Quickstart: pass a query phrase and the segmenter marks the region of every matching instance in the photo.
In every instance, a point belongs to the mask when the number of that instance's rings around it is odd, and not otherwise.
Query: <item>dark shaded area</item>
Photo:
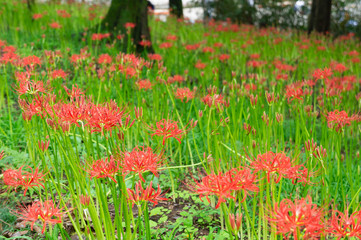
[[[308,27],[308,31],[309,35],[312,31],[314,31],[325,34],[329,32],[330,30],[331,14],[332,0],[314,0],[312,1],[311,12],[309,18]]]
[[[132,31],[132,38],[135,45],[135,51],[139,53],[143,52],[145,50],[148,52],[154,52],[152,45],[148,46],[144,46],[140,44],[142,40],[151,41],[149,26],[148,25],[148,2],[145,0],[112,0],[110,7],[107,14],[103,20],[101,24],[102,29],[106,29],[107,31],[111,32],[115,35],[126,32],[125,25],[127,23],[135,23],[135,27]]]
[[[182,18],[183,16],[183,7],[182,0],[169,0],[169,3],[170,13],[178,18]]]

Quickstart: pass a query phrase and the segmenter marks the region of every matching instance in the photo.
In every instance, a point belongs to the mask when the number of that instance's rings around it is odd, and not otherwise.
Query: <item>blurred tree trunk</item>
[[[332,0],[312,0],[311,12],[309,17],[308,24],[308,31],[309,35],[314,29],[317,32],[325,34],[326,33],[330,31],[331,11],[332,4]]]
[[[125,23],[134,23],[135,27],[132,31],[132,36],[133,42],[136,47],[136,52],[140,53],[144,51],[146,47],[147,52],[154,52],[152,46],[143,47],[140,43],[143,40],[151,40],[150,32],[148,24],[148,17],[147,0],[112,0],[107,14],[106,15],[101,24],[102,29],[105,29],[114,34],[115,36],[122,33],[126,33]]]
[[[170,12],[171,14],[176,16],[178,18],[182,18],[183,16],[183,7],[182,0],[169,0],[169,4]]]
[[[35,4],[35,0],[27,0],[27,6],[30,11],[31,11],[34,4]]]

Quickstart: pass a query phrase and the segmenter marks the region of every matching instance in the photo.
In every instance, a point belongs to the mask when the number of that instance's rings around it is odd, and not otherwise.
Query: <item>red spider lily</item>
[[[294,238],[296,240],[298,239],[298,231],[305,231],[305,235],[315,237],[320,235],[323,230],[323,226],[321,221],[322,213],[321,209],[318,208],[316,204],[312,204],[312,200],[310,196],[308,196],[299,200],[297,198],[294,203],[289,199],[283,199],[280,204],[276,204],[271,212],[271,216],[269,219],[276,227],[278,232],[284,235],[289,234],[285,237],[288,239],[292,234]]]
[[[173,43],[169,42],[164,42],[160,44],[159,47],[159,48],[164,49],[171,48],[173,45]]]
[[[250,101],[252,108],[255,108],[257,104],[258,100],[258,95],[254,96],[255,95],[251,94],[250,94],[249,98],[250,96]]]
[[[35,20],[40,19],[44,16],[41,14],[33,14],[32,18]]]
[[[87,206],[90,204],[90,196],[86,195],[80,195],[79,198],[81,204]]]
[[[334,210],[332,214],[332,218],[329,220],[327,232],[330,233],[335,236],[339,240],[345,238],[356,237],[360,239],[361,239],[361,211],[356,211],[349,216],[348,210],[346,209],[343,213],[337,210]]]
[[[112,57],[108,54],[101,54],[98,59],[98,64],[108,64],[112,63]]]
[[[91,132],[100,132],[103,134],[105,130],[110,132],[111,135],[111,130],[116,126],[124,127],[123,126],[122,120],[125,116],[125,110],[118,107],[114,101],[109,102],[111,103],[107,103],[100,105],[93,106],[90,110],[90,112],[87,121],[88,121],[87,126],[91,126]],[[126,125],[128,125],[130,119],[126,118]],[[130,127],[133,125],[134,121],[128,126],[126,127]]]
[[[203,53],[210,53],[214,52],[214,49],[211,47],[204,47],[202,50]]]
[[[41,61],[40,58],[34,55],[30,56],[28,56],[23,58],[22,60],[21,58],[21,63],[19,64],[23,67],[29,67],[30,69],[34,69],[34,67],[38,65],[39,66],[41,65]]]
[[[332,69],[337,72],[341,73],[347,70],[347,67],[341,63],[335,63],[331,65]]]
[[[91,103],[87,103],[84,99],[81,99],[81,100],[75,103],[61,104],[57,112],[57,116],[59,117],[59,123],[64,123],[75,124],[79,127],[80,127],[79,122],[83,122],[84,120],[88,118],[90,109],[91,109],[92,105]]]
[[[150,184],[145,190],[142,186],[142,184],[140,181],[136,183],[135,190],[127,189],[129,199],[132,203],[132,207],[136,203],[138,203],[142,201],[147,201],[151,202],[155,205],[154,206],[158,204],[158,201],[167,200],[169,199],[162,197],[161,190],[159,184],[158,185],[158,189],[156,190],[152,188],[152,182],[150,182]]]
[[[144,182],[145,182],[145,180],[142,175],[142,173],[149,171],[153,173],[156,176],[158,176],[157,172],[159,167],[161,166],[162,159],[162,155],[154,154],[152,148],[148,147],[146,148],[142,147],[141,150],[139,147],[135,147],[131,152],[124,152],[122,155],[121,160],[121,165],[123,169],[123,173],[127,174],[130,172],[134,172],[139,174],[140,179]]]
[[[174,75],[173,77],[169,77],[167,81],[168,85],[169,84],[176,82],[180,82],[179,83],[184,81],[185,79],[183,76],[179,75]]]
[[[186,97],[186,102],[190,101],[189,100],[194,98],[195,96],[195,91],[191,91],[189,88],[185,87],[183,88],[177,88],[175,95],[175,98],[180,99],[181,99],[182,103],[183,101]]]
[[[161,61],[162,60],[162,56],[158,54],[148,54],[148,58],[151,60],[156,61]]]
[[[203,69],[206,68],[207,64],[203,63],[199,61],[195,64],[195,68],[199,69]]]
[[[24,94],[30,94],[45,93],[46,91],[44,87],[44,85],[42,81],[32,82],[34,81],[20,81],[19,83],[19,87],[16,89],[15,90],[19,93],[19,97],[20,96]]]
[[[152,89],[152,82],[151,84],[150,80],[146,79],[142,80],[138,80],[136,83],[135,81],[135,84],[138,88],[140,90],[142,89],[147,90]]]
[[[140,45],[144,47],[148,47],[151,46],[151,41],[144,39],[140,41],[139,44]]]
[[[318,147],[317,147],[313,153],[313,155],[315,158],[322,159],[327,157],[327,150],[321,146],[320,146]]]
[[[249,191],[256,192],[260,191],[259,190],[255,183],[259,180],[255,179],[258,177],[250,171],[252,170],[246,167],[242,167],[240,169],[236,169],[236,168],[229,170],[231,171],[226,172],[231,175],[232,179],[236,184],[233,190],[243,190],[244,194],[244,198],[240,201],[242,202],[246,200],[247,195]]]
[[[327,120],[328,122],[328,126],[329,128],[333,128],[338,132],[340,132],[344,126],[349,125],[351,125],[351,121],[354,119],[352,117],[348,117],[348,114],[344,111],[343,111],[336,110],[332,112],[328,112]]]
[[[67,74],[63,71],[65,70],[59,69],[57,70],[53,70],[50,74],[50,75],[52,78],[53,79],[61,78],[65,79],[67,76]]]
[[[303,91],[301,87],[296,87],[294,84],[293,86],[289,85],[290,86],[286,86],[286,96],[288,100],[288,102],[292,101],[296,99],[303,101],[304,92]]]
[[[118,183],[117,182],[114,177],[119,171],[120,169],[120,165],[119,161],[115,160],[113,156],[111,156],[108,158],[100,159],[94,162],[90,165],[90,169],[88,170],[91,179],[95,177],[98,179],[101,178],[106,178],[108,177],[116,183]]]
[[[62,28],[62,24],[61,26],[58,22],[51,22],[53,23],[49,24],[50,27],[54,29],[58,29]]]
[[[202,102],[210,107],[214,106],[218,107],[222,109],[224,105],[225,106],[227,107],[230,105],[224,99],[222,95],[218,94],[209,94],[202,98]]]
[[[236,199],[232,194],[233,190],[237,189],[237,182],[233,180],[232,174],[229,172],[223,173],[221,172],[217,174],[213,173],[206,176],[202,178],[201,182],[197,183],[193,186],[194,190],[193,191],[200,195],[200,200],[204,195],[210,204],[211,200],[208,198],[210,195],[214,195],[218,197],[218,202],[216,206],[217,210],[222,202],[226,202],[225,198]]]
[[[124,24],[124,27],[128,29],[129,28],[135,28],[135,23],[128,22]]]
[[[167,41],[168,40],[175,41],[177,40],[177,36],[176,35],[172,35],[170,34],[166,36]]]
[[[30,79],[31,75],[32,75],[30,71],[27,71],[23,72],[15,72],[15,79],[19,82],[26,82],[30,81]]]
[[[4,158],[5,154],[4,150],[0,152],[0,160]]]
[[[193,50],[197,50],[200,46],[200,44],[192,44],[194,45],[190,44],[185,46],[186,50],[190,51]]]
[[[72,16],[65,10],[57,10],[57,14],[61,17],[64,18],[69,18]]]
[[[15,192],[17,187],[22,186],[25,188],[24,195],[25,196],[28,189],[28,188],[33,187],[41,187],[45,188],[43,184],[44,180],[43,177],[46,176],[41,173],[39,173],[39,169],[37,167],[34,172],[33,170],[30,166],[26,166],[26,168],[30,171],[23,171],[24,165],[17,170],[13,169],[9,169],[7,170],[3,173],[4,181],[5,185],[7,185],[12,188],[15,188]]]
[[[18,212],[19,216],[19,218],[26,222],[30,223],[31,227],[31,231],[32,230],[34,225],[37,220],[41,220],[43,224],[42,233],[43,235],[46,229],[46,224],[52,225],[53,224],[61,223],[62,221],[62,215],[64,214],[61,209],[60,209],[56,206],[54,206],[54,204],[52,200],[48,200],[44,202],[38,201],[37,201],[28,206],[23,208],[22,211]]]
[[[137,120],[140,120],[142,118],[143,114],[143,108],[141,107],[136,107],[134,108],[135,114],[135,116]]]
[[[228,54],[222,54],[218,57],[221,62],[224,62],[230,58],[230,55]]]
[[[237,213],[236,216],[233,214],[229,214],[229,219],[231,228],[233,232],[233,233],[237,234],[240,230],[242,225],[242,214]]]
[[[38,141],[39,149],[43,151],[44,152],[47,150],[50,144],[50,140],[46,141],[42,142],[44,141]]]
[[[252,162],[251,161],[251,166],[256,172],[261,171],[267,172],[266,173],[268,182],[270,182],[271,178],[271,176],[274,176],[274,179],[277,184],[283,176],[284,178],[289,173],[289,169],[291,169],[293,164],[292,160],[283,153],[275,153],[270,151],[268,152],[263,154],[259,154],[256,159]]]
[[[4,53],[0,58],[0,63],[5,65],[9,63],[12,63],[19,59],[19,56],[13,52],[7,52],[9,53]]]
[[[71,99],[72,101],[75,97],[76,100],[80,100],[79,99],[83,94],[84,96],[84,91],[77,86],[79,85],[74,85],[73,84],[71,92],[65,85],[64,88],[66,92],[69,96]]]
[[[314,173],[309,171],[302,163],[301,165],[297,165],[293,167],[290,168],[285,177],[292,179],[292,183],[295,184],[298,182],[303,184],[304,186],[312,184],[312,182],[310,180]]]
[[[186,132],[186,130],[181,129],[178,127],[178,123],[179,122],[168,119],[163,119],[156,123],[156,127],[150,127],[150,129],[154,132],[152,135],[152,136],[156,135],[157,136],[163,136],[163,140],[162,144],[165,145],[165,143],[166,139],[171,138],[175,138],[180,144],[182,138]]]
[[[100,33],[95,33],[93,34],[92,35],[91,40],[94,41],[99,41],[105,38],[107,38],[111,35],[108,33],[104,34]]]
[[[316,69],[314,73],[313,72],[313,77],[317,80],[324,79],[328,79],[333,74],[331,68],[324,68],[323,70],[321,69]]]

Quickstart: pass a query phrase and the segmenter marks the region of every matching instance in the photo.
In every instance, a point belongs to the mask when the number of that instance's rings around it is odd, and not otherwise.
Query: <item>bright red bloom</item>
[[[65,70],[59,69],[57,70],[53,70],[50,75],[52,75],[50,76],[54,79],[61,78],[65,79],[67,75],[64,71]]]
[[[256,192],[260,191],[259,190],[259,189],[255,183],[258,181],[256,175],[252,173],[251,169],[250,169],[246,167],[241,167],[240,169],[234,168],[227,172],[231,175],[232,179],[236,184],[233,190],[243,190],[244,192],[244,198],[240,201],[242,202],[246,200],[247,195],[249,191]]]
[[[270,151],[268,152],[263,154],[259,154],[256,159],[252,162],[251,161],[251,166],[256,172],[261,171],[267,172],[266,173],[268,182],[270,182],[271,176],[274,176],[274,179],[277,184],[283,176],[284,178],[288,174],[290,169],[291,169],[293,164],[292,160],[283,153],[275,153]]]
[[[211,47],[204,47],[202,50],[202,52],[206,53],[210,53],[214,52],[214,49]]]
[[[88,170],[91,179],[95,177],[98,179],[101,178],[106,178],[108,177],[116,183],[118,183],[117,182],[114,177],[119,171],[120,169],[120,165],[119,161],[115,160],[113,156],[111,156],[108,158],[100,159],[96,161],[90,165],[90,169]]]
[[[351,121],[354,119],[352,117],[348,117],[348,114],[344,111],[343,111],[336,110],[332,112],[328,112],[327,120],[328,122],[328,126],[329,128],[333,128],[338,132],[340,132],[344,126],[349,125],[351,125]]]
[[[155,128],[151,127],[151,129],[154,133],[153,132],[152,136],[156,135],[157,136],[163,136],[163,146],[165,143],[166,139],[171,138],[176,138],[179,143],[181,143],[181,140],[185,133],[185,130],[179,128],[178,126],[178,122],[176,121],[164,119],[163,119],[156,123],[156,127]]]
[[[199,61],[195,64],[195,68],[200,69],[204,69],[207,65],[206,64]]]
[[[190,51],[193,50],[197,50],[200,46],[200,44],[192,44],[194,45],[190,44],[185,46],[186,50]]]
[[[131,172],[134,172],[139,174],[140,179],[144,182],[145,182],[144,177],[143,179],[142,173],[149,171],[153,173],[156,176],[158,176],[157,171],[158,169],[161,165],[162,160],[162,156],[154,153],[153,152],[152,148],[149,147],[140,149],[139,147],[135,147],[132,152],[124,152],[122,155],[121,160],[121,165],[123,169],[123,173],[127,174]]]
[[[42,81],[36,81],[38,82],[30,81],[22,81],[20,82],[19,83],[19,87],[16,89],[14,89],[18,92],[20,96],[24,94],[35,94],[39,92],[44,93],[45,91],[44,85]]]
[[[343,213],[337,210],[333,210],[332,217],[329,222],[327,232],[330,233],[335,236],[339,240],[345,238],[356,237],[360,239],[361,239],[361,211],[356,211],[349,216],[348,210],[346,209]]]
[[[56,22],[51,22],[53,23],[49,24],[50,27],[54,29],[58,29],[62,28],[62,24],[61,26],[60,24]]]
[[[34,55],[30,56],[28,56],[23,58],[22,60],[21,58],[21,66],[24,67],[30,67],[30,69],[33,69],[36,65],[40,66],[41,65],[41,61],[40,58]]]
[[[152,188],[152,182],[150,182],[150,184],[145,190],[142,186],[142,184],[139,180],[139,182],[137,182],[135,187],[136,191],[129,189],[127,189],[129,199],[132,203],[133,206],[135,202],[136,203],[142,201],[148,201],[153,202],[154,206],[158,204],[158,201],[167,200],[169,199],[162,197],[161,190],[159,184],[158,185],[158,189],[156,190]]]
[[[60,17],[65,18],[70,18],[71,17],[71,13],[70,15],[66,10],[57,10],[57,13]]]
[[[305,231],[305,236],[314,237],[319,236],[323,229],[321,220],[322,214],[321,209],[318,208],[316,204],[312,204],[312,200],[310,196],[307,197],[293,202],[289,199],[283,199],[279,205],[275,205],[271,213],[270,221],[274,223],[277,228],[278,233],[283,234],[288,239],[293,234],[294,239],[297,240],[298,236],[297,231]]]
[[[189,88],[185,87],[183,88],[177,88],[175,95],[175,98],[180,99],[181,99],[182,103],[183,101],[186,97],[186,102],[190,101],[189,100],[194,98],[195,96],[195,91],[191,91]]]
[[[114,101],[99,105],[91,106],[90,113],[87,120],[88,122],[86,125],[91,127],[91,132],[100,132],[103,134],[105,130],[110,132],[110,135],[112,129],[117,126],[121,127],[125,126],[130,128],[134,122],[130,122],[129,114],[125,121],[125,125],[123,124],[123,120],[126,116],[125,114],[125,110],[118,107]]]
[[[286,96],[288,100],[288,102],[292,101],[296,99],[300,100],[301,102],[303,99],[304,93],[302,88],[292,85],[294,86],[288,85],[290,86],[286,86]]]
[[[167,83],[170,83],[179,82],[179,83],[184,81],[185,79],[183,76],[179,75],[174,75],[173,77],[169,77]]]
[[[112,61],[112,59],[110,55],[108,54],[101,54],[98,59],[98,64],[110,64]]]
[[[152,82],[151,84],[150,80],[146,79],[142,80],[138,80],[136,83],[135,81],[135,84],[138,88],[140,90],[142,89],[147,90],[152,89]]]
[[[148,54],[148,58],[151,60],[156,61],[161,61],[162,60],[162,56],[158,54]]]
[[[332,76],[333,73],[332,72],[331,68],[324,68],[323,70],[321,69],[316,69],[314,73],[313,72],[313,76],[316,80],[323,79],[328,79],[328,77]]]
[[[208,198],[210,195],[214,195],[218,197],[218,202],[215,209],[219,208],[219,207],[222,202],[226,202],[225,198],[229,198],[236,199],[234,198],[236,197],[232,196],[232,191],[236,189],[237,189],[237,182],[233,180],[232,173],[231,175],[229,171],[225,173],[220,172],[217,174],[213,173],[206,176],[202,178],[201,182],[197,183],[196,183],[194,191],[198,194],[199,194],[201,199],[204,195],[210,204],[211,200]]]
[[[35,20],[38,19],[42,18],[44,16],[41,14],[33,14],[32,18]]]
[[[43,184],[44,180],[43,177],[46,176],[41,173],[39,173],[39,169],[37,167],[34,172],[33,169],[29,166],[25,167],[29,170],[27,171],[23,171],[24,165],[17,170],[13,169],[9,169],[7,170],[3,173],[4,181],[5,185],[7,185],[12,188],[15,188],[15,192],[17,187],[22,186],[25,188],[24,195],[25,196],[28,189],[28,188],[33,187],[41,187],[45,188]]]
[[[151,41],[144,39],[140,41],[139,44],[144,47],[148,47],[151,46]]]
[[[135,23],[128,22],[124,24],[124,27],[127,28],[135,28]]]
[[[63,211],[56,206],[54,206],[53,200],[48,200],[44,202],[39,201],[33,202],[33,204],[23,208],[21,212],[19,212],[19,217],[25,222],[29,222],[31,226],[31,230],[33,230],[34,225],[37,220],[41,220],[43,223],[42,233],[44,234],[46,228],[46,224],[52,225],[53,224],[61,223],[62,221],[62,215],[65,214],[60,211]]]
[[[173,43],[169,42],[164,42],[160,44],[159,47],[159,48],[164,49],[171,48],[173,45]]]
[[[202,98],[202,102],[210,107],[215,106],[221,108],[224,106],[228,107],[227,106],[229,105],[224,99],[222,95],[218,94],[209,94]]]
[[[175,41],[177,40],[177,36],[176,35],[172,35],[170,34],[166,36],[167,41],[168,40]]]
[[[223,54],[219,55],[218,59],[222,62],[224,62],[230,58],[230,55],[228,54]]]

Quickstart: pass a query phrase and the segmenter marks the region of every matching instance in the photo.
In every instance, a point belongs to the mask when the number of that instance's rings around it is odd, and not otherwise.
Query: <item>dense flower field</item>
[[[207,27],[200,23],[191,24],[170,18],[167,22],[158,21],[151,16],[150,23],[154,54],[133,55],[129,39],[133,23],[127,23],[127,32],[116,34],[103,32],[97,27],[106,8],[82,4],[58,5],[38,4],[30,12],[26,4],[19,1],[1,1],[0,82],[0,234],[6,238],[20,236],[27,239],[69,239],[72,235],[87,239],[361,239],[361,156],[361,87],[360,41],[351,35],[335,38],[273,28],[258,29],[251,26],[211,21]],[[128,53],[120,52],[126,42]]]

